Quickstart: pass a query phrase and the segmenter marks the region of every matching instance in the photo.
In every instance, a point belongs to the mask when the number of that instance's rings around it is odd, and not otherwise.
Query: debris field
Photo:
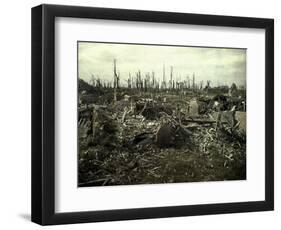
[[[92,86],[80,79],[79,84],[78,129],[78,143],[79,147],[78,160],[78,187],[95,186],[171,183],[186,182],[197,182],[231,180],[246,180],[246,117],[245,92],[241,91],[234,95],[229,95],[221,89],[197,90],[192,89],[183,91],[177,90],[146,90]]]

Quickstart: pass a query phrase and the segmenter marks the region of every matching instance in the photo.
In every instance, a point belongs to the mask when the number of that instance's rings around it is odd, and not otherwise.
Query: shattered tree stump
[[[171,146],[174,142],[175,141],[174,134],[175,136],[175,131],[173,127],[170,123],[166,123],[159,127],[159,128],[156,134],[156,142],[159,147],[167,147]]]
[[[197,99],[192,99],[189,104],[189,106],[188,111],[190,116],[197,116],[199,115],[198,110],[199,112],[199,106],[196,100]]]

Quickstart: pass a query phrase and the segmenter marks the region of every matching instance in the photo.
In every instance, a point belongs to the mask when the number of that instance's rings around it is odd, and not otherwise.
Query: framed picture
[[[274,21],[270,19],[116,9],[50,5],[40,5],[32,9],[32,221],[43,225],[170,217],[273,210],[274,200]]]

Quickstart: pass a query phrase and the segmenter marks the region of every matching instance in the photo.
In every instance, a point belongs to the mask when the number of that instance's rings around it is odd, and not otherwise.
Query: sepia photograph
[[[32,8],[31,41],[31,120],[31,213],[32,222],[42,225],[48,225],[131,220],[270,211],[274,211],[274,23],[274,19],[261,17],[202,14],[198,12],[193,13],[160,11],[150,5],[145,10],[104,7],[54,5],[43,4]]]
[[[246,66],[247,52],[246,48],[220,47],[201,47],[173,45],[112,43],[89,41],[77,41],[78,115],[77,127],[78,131],[78,187],[127,185],[176,183],[246,180]]]

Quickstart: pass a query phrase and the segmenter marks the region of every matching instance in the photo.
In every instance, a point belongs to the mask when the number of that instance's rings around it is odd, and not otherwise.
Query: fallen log
[[[181,123],[187,122],[190,123],[207,124],[212,124],[217,123],[217,121],[213,119],[210,120],[194,118],[195,119],[191,118],[183,118],[182,120],[181,118]],[[174,118],[170,115],[168,115],[168,114],[164,112],[159,112],[162,114],[170,118],[170,119],[178,124],[180,123],[174,119],[176,118]],[[223,124],[227,124],[228,123],[224,121],[220,122]]]
[[[217,122],[216,120],[212,120],[196,119],[189,118],[187,119],[183,119],[182,122],[187,122],[191,123],[194,122],[192,123],[205,124],[213,124]],[[227,122],[226,122],[222,122],[220,123],[227,124]]]

